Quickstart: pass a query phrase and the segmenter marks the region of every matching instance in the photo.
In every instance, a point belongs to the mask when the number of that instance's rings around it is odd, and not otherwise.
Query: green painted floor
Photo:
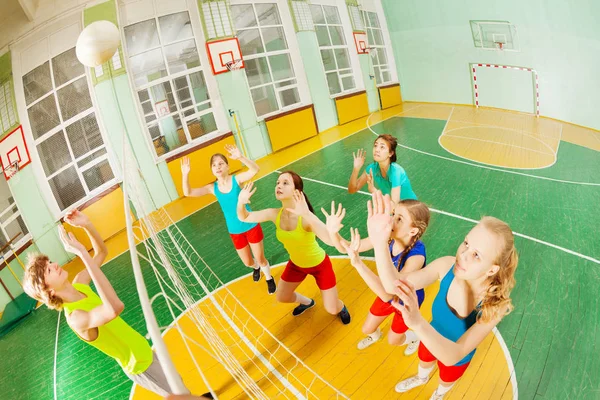
[[[600,281],[600,264],[521,237],[516,242],[521,258],[517,274],[517,285],[513,293],[515,311],[500,324],[499,329],[510,351],[515,367],[520,399],[600,399],[599,362],[596,349],[600,344],[596,331],[600,313],[597,294]],[[600,198],[600,187],[568,184],[490,170],[454,162],[403,148],[398,150],[398,162],[406,169],[417,196],[435,209],[473,219],[490,214],[508,222],[514,231],[600,260],[600,247],[595,228],[600,225],[600,214],[597,210]],[[0,398],[5,399],[53,399],[53,371],[57,313],[41,307],[8,335],[0,340]],[[62,318],[58,338],[57,375],[57,394],[59,399],[127,399],[132,386],[118,366],[76,338]],[[193,245],[225,282],[248,273],[234,253],[219,207],[214,204],[179,222],[179,226]],[[367,129],[287,166],[305,177],[331,184],[345,186],[352,167],[352,151],[360,147],[370,150],[375,136]],[[564,142],[560,146],[557,163],[552,167],[526,173],[560,180],[600,183],[600,153]],[[373,127],[375,131],[395,134],[403,145],[426,152],[458,160],[439,146],[437,141],[446,121],[409,118],[393,118]],[[366,233],[366,195],[350,195],[343,189],[305,180],[305,190],[316,210],[334,200],[344,204],[348,211],[343,234],[352,226],[358,227],[362,234]],[[434,214],[425,238],[430,260],[439,256],[453,254],[472,223],[448,215]],[[104,269],[126,305],[123,318],[141,332],[146,333],[127,253],[106,265]],[[278,206],[273,195],[276,173],[257,181],[258,191],[251,205],[256,209]],[[274,236],[274,225],[264,224],[266,256],[274,264],[287,261],[287,254]],[[161,326],[171,322],[164,302],[157,299],[155,310]],[[150,297],[158,292],[158,284],[151,271],[145,268]],[[356,322],[353,329],[360,329],[360,323]],[[330,254],[337,254],[333,249],[327,248]]]

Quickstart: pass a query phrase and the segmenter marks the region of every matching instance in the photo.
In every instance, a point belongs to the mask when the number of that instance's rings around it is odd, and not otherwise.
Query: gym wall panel
[[[365,116],[369,114],[369,106],[366,92],[364,90],[359,92],[343,96],[337,97],[335,100],[339,123],[341,125]]]
[[[313,104],[265,119],[265,123],[270,138],[273,151],[277,151],[289,146],[300,142],[318,134],[318,129]]]
[[[381,109],[384,109],[401,104],[402,102],[401,89],[399,84],[394,84],[378,87],[381,104]]]

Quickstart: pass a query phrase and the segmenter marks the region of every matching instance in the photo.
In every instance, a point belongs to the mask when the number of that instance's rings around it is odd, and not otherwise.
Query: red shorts
[[[435,358],[435,357],[421,342],[418,349],[418,356],[421,361],[426,362],[432,362],[437,360],[438,368],[439,366],[440,378],[441,380],[447,383],[451,383],[456,381],[463,375],[470,363],[471,362],[458,366],[447,366]]]
[[[259,223],[254,228],[250,229],[250,230],[240,234],[230,234],[233,243],[236,250],[240,250],[246,247],[250,243],[254,244],[262,241],[264,237],[262,229]]]
[[[336,286],[336,278],[331,263],[330,258],[326,255],[323,261],[318,265],[314,267],[305,268],[297,266],[290,260],[287,264],[281,277],[281,279],[287,282],[302,282],[308,274],[315,278],[316,283],[320,290],[327,290]]]
[[[373,303],[370,309],[370,313],[375,316],[381,317],[388,316],[393,313],[394,315],[391,327],[391,329],[394,333],[401,334],[405,333],[408,329],[407,325],[404,322],[401,312],[396,309],[389,303],[384,301],[377,297]]]

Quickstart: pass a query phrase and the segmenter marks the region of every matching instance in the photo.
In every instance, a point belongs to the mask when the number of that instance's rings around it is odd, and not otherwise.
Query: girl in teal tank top
[[[236,209],[239,195],[241,191],[241,185],[255,177],[259,170],[258,165],[253,161],[243,156],[237,147],[230,145],[225,146],[231,159],[240,161],[249,170],[230,176],[230,168],[228,160],[223,154],[217,153],[212,156],[210,162],[211,171],[217,180],[198,188],[191,188],[189,178],[191,170],[189,157],[183,157],[181,163],[183,196],[190,197],[200,197],[210,194],[215,195],[224,215],[226,224],[231,238],[238,255],[244,264],[253,270],[253,281],[258,282],[261,276],[261,270],[265,277],[269,294],[275,293],[276,289],[275,281],[271,275],[269,264],[264,255],[263,233],[259,224],[242,222],[238,217]]]
[[[440,383],[431,398],[441,400],[467,369],[476,349],[504,317],[513,310],[510,294],[515,284],[515,272],[518,262],[518,256],[514,244],[514,237],[509,225],[493,217],[484,217],[467,235],[454,256],[443,257],[434,261],[425,268],[407,275],[405,279],[398,280],[385,290],[398,297],[392,304],[401,312],[405,323],[420,337],[418,374],[398,383],[395,388],[397,392],[402,393],[427,383],[436,361],[440,371]],[[389,197],[376,192],[369,204],[368,233],[374,247],[379,276],[392,276],[394,268],[387,246],[389,231],[391,204]],[[432,284],[441,279],[440,287],[432,308],[432,323],[427,322],[419,312],[417,290]]]

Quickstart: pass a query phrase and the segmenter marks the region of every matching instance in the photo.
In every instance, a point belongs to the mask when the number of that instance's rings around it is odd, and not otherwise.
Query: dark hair
[[[216,153],[212,155],[210,161],[211,168],[215,158],[221,158],[228,166],[228,161],[224,154],[218,153]]]
[[[390,153],[393,153],[390,159],[391,162],[396,162],[397,158],[396,151],[398,140],[393,136],[389,134],[382,134],[378,136],[376,140],[381,139],[385,141],[387,143]]]
[[[310,211],[314,214],[314,210],[306,194],[303,189],[303,181],[301,177],[296,173],[290,170],[282,172],[278,175],[280,176],[284,174],[289,174],[292,178],[294,185],[294,189],[301,191],[305,198]]]
[[[404,262],[405,262],[409,253],[413,248],[421,237],[425,232],[428,226],[430,219],[430,212],[428,206],[418,200],[406,199],[399,202],[399,204],[403,205],[407,210],[412,220],[412,225],[419,230],[417,234],[413,236],[409,244],[402,253],[402,255],[398,264],[399,266]]]

